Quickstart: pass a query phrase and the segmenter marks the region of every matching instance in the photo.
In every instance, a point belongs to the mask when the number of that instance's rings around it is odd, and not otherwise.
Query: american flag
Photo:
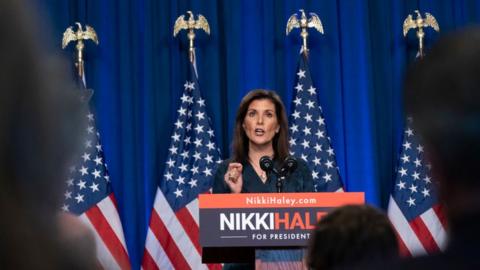
[[[301,53],[298,69],[296,75],[296,85],[294,88],[294,96],[290,118],[290,154],[298,157],[304,160],[308,165],[312,172],[312,177],[314,181],[315,191],[330,192],[343,191],[343,187],[336,162],[335,154],[328,136],[326,126],[321,107],[317,103],[318,98],[316,89],[313,84],[307,59],[305,55]]]
[[[443,250],[446,244],[445,217],[438,201],[434,185],[430,173],[430,165],[424,160],[424,148],[419,142],[419,138],[416,136],[412,127],[412,119],[408,118],[403,138],[403,142],[397,169],[395,185],[389,202],[388,215],[397,233],[401,253],[405,256],[414,256],[434,253]]]
[[[115,198],[113,194],[103,150],[100,141],[99,134],[96,129],[94,115],[89,111],[86,116],[88,120],[88,126],[85,132],[85,140],[83,143],[83,154],[79,157],[77,162],[70,169],[69,176],[67,180],[67,189],[64,194],[65,199],[62,208],[63,211],[70,212],[77,215],[93,232],[96,240],[97,256],[100,263],[104,269],[131,269],[122,227],[118,212]],[[92,90],[82,89],[79,91],[90,91]]]
[[[158,187],[149,225],[142,264],[142,269],[220,269],[220,265],[206,265],[201,263],[201,248],[199,242],[199,223],[198,194],[209,192],[217,165],[221,162],[220,153],[214,142],[214,132],[210,124],[210,120],[206,113],[205,100],[201,98],[195,66],[190,63],[189,76],[185,83],[177,118],[174,124],[173,133],[163,177]]]

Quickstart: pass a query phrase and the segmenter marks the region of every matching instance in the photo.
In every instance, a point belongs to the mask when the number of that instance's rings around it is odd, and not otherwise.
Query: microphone
[[[283,182],[287,176],[293,172],[297,167],[297,162],[295,158],[291,156],[289,156],[286,158],[280,171],[274,168],[274,164],[272,160],[269,156],[264,156],[260,158],[259,162],[260,168],[268,174],[272,172],[277,176],[276,183],[277,192],[282,192],[283,188]]]
[[[281,169],[281,171],[285,176],[294,172],[297,167],[298,164],[296,159],[292,156],[288,156],[285,160]]]
[[[274,169],[274,165],[272,159],[268,156],[264,156],[260,158],[259,164],[261,169],[267,173],[269,173]]]

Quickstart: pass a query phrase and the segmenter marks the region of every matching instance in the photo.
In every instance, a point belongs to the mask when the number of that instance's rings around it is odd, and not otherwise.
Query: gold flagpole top
[[[434,17],[430,13],[426,12],[424,19],[418,10],[415,10],[416,15],[416,19],[413,19],[411,14],[408,15],[403,24],[403,35],[406,36],[410,29],[417,29],[416,35],[419,41],[419,48],[418,52],[421,59],[424,55],[423,45],[423,41],[425,33],[424,34],[423,28],[432,27],[435,31],[439,32],[439,27],[438,23]]]
[[[84,66],[83,53],[84,45],[83,40],[91,40],[98,45],[99,43],[97,35],[94,29],[87,25],[84,31],[80,22],[76,22],[77,28],[76,32],[73,31],[73,26],[68,27],[63,34],[62,45],[62,49],[66,48],[71,41],[77,41],[76,47],[77,53],[77,58],[75,64],[77,68],[79,79],[82,80],[86,88],[86,83],[84,80]]]
[[[322,23],[318,15],[314,13],[309,13],[310,17],[311,18],[307,18],[307,17],[303,9],[300,9],[301,15],[299,20],[296,13],[292,14],[287,22],[286,31],[286,36],[290,33],[293,28],[301,28],[301,32],[300,35],[303,39],[302,52],[306,55],[308,55],[307,41],[308,33],[307,28],[313,28],[322,34],[324,34],[324,31]]]
[[[174,25],[174,30],[173,34],[174,38],[181,30],[188,30],[187,36],[189,40],[189,57],[192,64],[194,60],[194,44],[195,34],[194,30],[199,29],[203,30],[208,34],[210,34],[210,28],[207,19],[202,15],[198,13],[197,20],[194,19],[194,14],[190,11],[186,11],[189,16],[188,20],[185,20],[185,15],[182,15],[177,18]]]

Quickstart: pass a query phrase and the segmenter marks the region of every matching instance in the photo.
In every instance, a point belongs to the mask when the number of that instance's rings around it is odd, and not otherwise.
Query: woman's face
[[[275,134],[279,132],[280,127],[278,121],[274,103],[268,99],[259,99],[251,102],[249,106],[243,122],[242,126],[251,144],[260,145],[271,144]]]

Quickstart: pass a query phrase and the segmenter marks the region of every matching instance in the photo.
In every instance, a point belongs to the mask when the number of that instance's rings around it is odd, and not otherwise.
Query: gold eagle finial
[[[423,28],[432,27],[435,31],[439,32],[440,29],[437,20],[430,13],[426,12],[425,14],[425,18],[423,18],[418,10],[415,10],[416,16],[415,20],[410,13],[404,21],[403,26],[403,35],[406,36],[410,29],[417,29],[416,35],[419,40],[419,55],[422,59],[424,55],[423,46],[423,41],[425,33],[424,34]]]
[[[322,23],[318,15],[312,12],[310,14],[309,12],[310,18],[307,18],[304,10],[300,9],[301,16],[299,20],[296,13],[291,15],[287,22],[286,31],[286,36],[295,28],[301,28],[301,36],[303,40],[302,51],[306,54],[308,53],[307,42],[308,33],[307,28],[313,28],[322,34],[324,34],[324,31]]]
[[[77,68],[79,78],[85,83],[84,78],[84,62],[83,58],[84,40],[92,40],[95,44],[99,45],[98,37],[94,29],[87,24],[84,31],[80,22],[76,22],[77,27],[77,31],[73,31],[73,26],[68,27],[63,34],[62,43],[62,49],[66,48],[70,42],[77,41],[77,43],[75,47],[77,51],[77,58],[75,64]]]
[[[194,14],[190,11],[186,11],[189,16],[188,20],[185,20],[185,15],[179,16],[176,20],[174,26],[173,36],[176,37],[178,33],[182,30],[188,30],[187,36],[189,40],[189,52],[190,60],[193,64],[194,51],[194,47],[193,43],[195,38],[195,34],[194,30],[199,29],[203,30],[208,34],[210,34],[210,28],[207,19],[203,15],[199,14],[197,20],[194,19]]]

